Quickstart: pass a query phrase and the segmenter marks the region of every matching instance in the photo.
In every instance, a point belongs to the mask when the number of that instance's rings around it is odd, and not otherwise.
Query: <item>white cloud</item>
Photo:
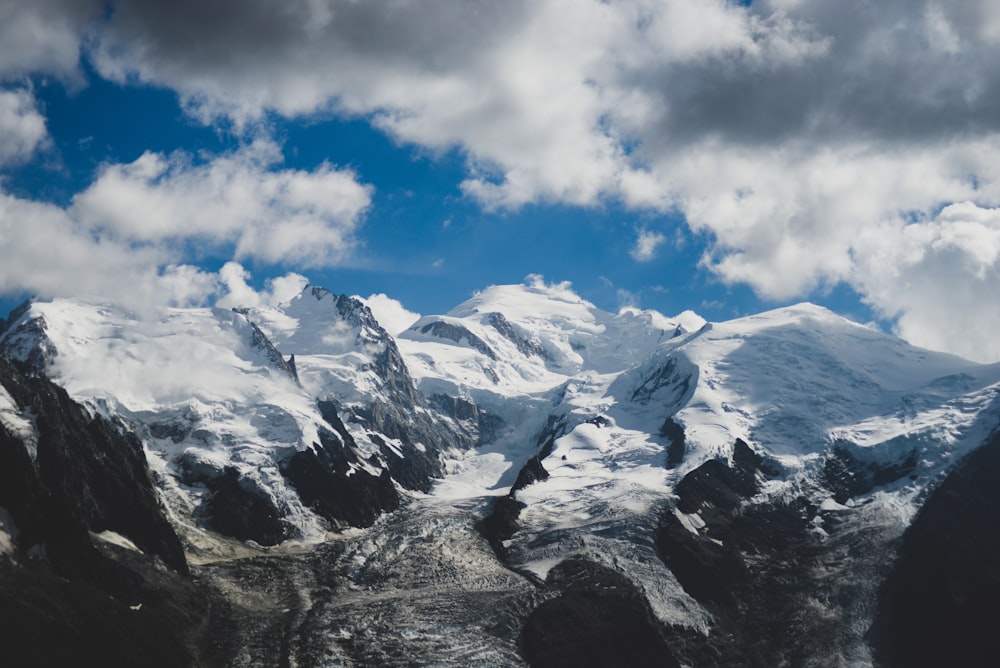
[[[945,207],[937,217],[909,225],[897,220],[865,231],[867,238],[857,259],[856,281],[870,302],[887,316],[896,318],[897,332],[915,344],[938,350],[947,350],[978,361],[990,362],[1000,359],[1000,341],[995,334],[1000,328],[1000,311],[996,308],[998,287],[1000,283],[1000,208],[981,207],[968,201]]]
[[[201,303],[214,291],[214,276],[190,266],[178,265],[170,254],[152,247],[136,248],[116,241],[98,238],[82,227],[60,207],[23,200],[0,192],[0,255],[0,293],[30,292],[42,296],[72,296],[120,301],[133,306]]]
[[[294,273],[269,280],[264,291],[257,292],[246,283],[249,276],[240,264],[229,262],[216,274],[198,269],[190,264],[209,251],[270,264],[283,263],[305,267],[338,264],[353,247],[355,230],[370,201],[371,188],[358,183],[352,173],[321,164],[314,172],[276,169],[280,153],[272,143],[258,142],[237,152],[196,162],[191,156],[147,153],[132,163],[107,165],[90,187],[78,194],[67,208],[22,199],[0,192],[0,293],[31,292],[43,297],[72,296],[119,301],[137,308],[176,304],[200,304],[221,293],[222,304],[266,305],[286,301],[299,292],[307,280]]]
[[[85,31],[101,10],[103,3],[97,0],[33,0],[29,2],[18,0],[0,0],[0,80],[19,77],[34,73],[52,74],[68,80],[77,78],[81,43]]]
[[[29,90],[20,89],[16,90],[0,90],[0,144],[0,167],[27,161],[46,139],[47,135],[45,120],[38,111],[34,97]]]
[[[268,279],[263,290],[257,291],[246,282],[252,276],[241,264],[232,261],[225,264],[217,273],[224,292],[216,301],[216,305],[224,308],[237,307],[246,307],[257,308],[267,306],[275,306],[286,303],[299,294],[308,284],[308,278],[296,273],[289,273],[283,276]]]
[[[442,0],[359,3],[352,0],[238,0],[118,1],[99,23],[89,23],[104,4],[93,0],[47,0],[43,3],[8,3],[11,22],[0,22],[0,78],[37,70],[66,74],[75,71],[82,34],[99,73],[122,82],[141,80],[177,90],[186,108],[205,121],[227,116],[243,127],[272,111],[291,117],[333,111],[361,115],[399,140],[440,152],[457,147],[467,156],[468,174],[460,187],[486,207],[513,208],[536,201],[596,205],[611,198],[638,209],[680,213],[712,245],[702,263],[726,282],[744,282],[768,298],[793,298],[825,284],[847,281],[886,313],[899,313],[902,334],[919,331],[917,313],[937,311],[984,339],[1000,306],[989,302],[959,313],[942,299],[914,301],[906,290],[913,265],[942,272],[941,285],[973,293],[993,274],[983,233],[936,217],[942,207],[969,199],[985,210],[1000,206],[1000,68],[1000,8],[987,0],[914,3],[910,0],[756,0],[747,7],[725,0],[516,0],[505,3],[458,3]],[[72,213],[109,243],[162,247],[188,239],[236,248],[235,257],[318,264],[350,252],[356,217],[369,200],[350,175],[328,167],[311,174],[276,169],[261,147],[200,165],[180,156],[146,155],[134,164],[109,167],[92,190],[79,197]],[[635,258],[652,257],[660,240],[640,236]],[[906,253],[884,245],[886,239],[905,242]],[[939,260],[945,256],[962,260],[960,271]],[[345,197],[325,197],[331,186]]]
[[[659,246],[666,242],[666,237],[661,233],[642,229],[637,231],[637,240],[630,254],[636,261],[643,262],[647,262],[653,259]]]
[[[371,188],[358,183],[353,173],[324,164],[312,172],[272,169],[281,159],[280,150],[272,142],[258,141],[232,154],[219,156],[203,164],[195,164],[192,157],[181,152],[168,156],[148,152],[130,164],[106,165],[93,185],[75,197],[71,213],[87,227],[121,240],[144,243],[164,243],[195,239],[213,246],[235,245],[235,259],[256,258],[269,263],[289,262],[300,266],[332,265],[342,260],[354,245],[354,233],[360,217],[370,204]]]
[[[638,295],[634,292],[623,289],[617,289],[617,296],[619,307],[619,312],[629,311],[630,312],[639,312],[640,299]]]
[[[714,144],[698,145],[660,165],[666,181],[685,188],[687,221],[694,230],[712,235],[717,242],[702,262],[729,283],[746,282],[767,298],[786,299],[807,293],[819,285],[846,281],[857,285],[855,257],[866,252],[867,231],[890,221],[928,217],[945,203],[973,199],[983,203],[1000,203],[1000,167],[993,158],[1000,146],[999,135],[931,145],[904,146],[888,152],[862,142],[816,152],[807,144],[791,146],[780,152],[764,153]]]
[[[376,293],[364,298],[359,296],[358,298],[369,307],[377,320],[391,335],[395,336],[407,329],[421,317],[418,313],[412,312],[405,308],[401,302],[382,293]]]

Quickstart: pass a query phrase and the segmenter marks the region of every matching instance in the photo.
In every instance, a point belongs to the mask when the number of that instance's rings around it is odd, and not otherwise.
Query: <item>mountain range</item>
[[[310,285],[286,304],[240,308],[132,308],[70,299],[30,300],[0,323],[0,651],[19,665],[352,666],[356,665],[515,666],[993,666],[1000,658],[1000,485],[1000,368],[924,349],[807,303],[713,324],[688,311],[673,317],[636,309],[607,313],[577,296],[568,284],[490,286],[444,315],[422,317],[402,332],[388,332],[364,300]]]

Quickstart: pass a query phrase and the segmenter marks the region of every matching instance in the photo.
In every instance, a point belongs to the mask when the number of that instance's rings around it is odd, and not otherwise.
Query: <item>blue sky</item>
[[[570,281],[580,295],[609,311],[631,304],[673,314],[689,308],[710,319],[724,319],[808,299],[866,323],[875,316],[850,288],[825,289],[784,300],[760,299],[748,285],[727,285],[698,265],[707,239],[687,229],[682,214],[630,210],[613,201],[587,206],[546,203],[525,205],[515,210],[487,211],[458,188],[466,173],[460,150],[433,152],[394,140],[362,118],[327,114],[291,120],[272,114],[266,120],[268,131],[280,139],[285,167],[309,170],[326,161],[355,171],[360,181],[374,186],[372,204],[363,217],[357,252],[337,267],[316,269],[249,261],[255,287],[288,270],[299,270],[314,283],[348,294],[386,293],[419,313],[442,313],[488,285],[521,282],[530,274],[539,274],[551,281]],[[238,149],[242,139],[230,126],[201,124],[183,112],[176,92],[147,84],[128,85],[104,80],[83,59],[84,86],[66,86],[51,77],[39,76],[30,81],[40,108],[44,110],[51,144],[27,162],[5,172],[5,191],[29,199],[66,205],[92,182],[104,163],[131,163],[147,151],[217,154]],[[631,256],[637,228],[656,231],[667,237],[652,261],[638,262]],[[217,269],[231,257],[225,254],[197,259],[204,268]],[[26,293],[4,295],[4,309],[10,310]]]
[[[672,314],[689,309],[716,321],[808,299],[926,346],[988,361],[1000,359],[1000,307],[992,305],[1000,277],[1000,77],[990,65],[1000,54],[1000,10],[980,0],[869,3],[853,0],[834,8],[817,0],[524,1],[498,5],[470,0],[359,4],[338,0],[183,0],[168,7],[152,0],[0,0],[0,135],[0,309],[32,294],[157,303],[210,303],[234,289],[222,267],[238,261],[265,299],[271,281],[293,272],[340,293],[388,295],[420,314],[445,311],[489,284],[521,282],[529,273],[572,283],[578,293],[609,311],[631,304]]]

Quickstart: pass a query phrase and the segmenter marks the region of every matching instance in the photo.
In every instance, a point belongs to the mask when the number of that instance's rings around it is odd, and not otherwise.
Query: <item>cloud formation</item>
[[[189,263],[211,254],[275,264],[308,267],[337,265],[352,248],[356,229],[370,202],[371,188],[358,182],[353,173],[324,164],[311,172],[279,168],[280,152],[272,143],[257,142],[238,151],[200,161],[182,152],[167,156],[148,152],[130,164],[107,164],[93,183],[66,208],[17,198],[0,191],[0,292],[30,292],[45,296],[77,295],[139,303],[174,304],[201,303],[224,287],[229,294],[249,291],[241,265],[227,264],[218,275],[197,269]],[[271,292],[284,294],[297,275],[284,282],[275,282]]]
[[[78,68],[82,43],[90,25],[99,16],[103,3],[93,0],[34,0],[27,2],[16,0],[0,0],[0,81],[15,79],[31,74],[42,74],[55,76],[67,81],[79,78]]]
[[[357,222],[370,203],[371,188],[358,183],[353,173],[324,164],[312,172],[274,168],[282,159],[279,147],[268,141],[257,141],[235,153],[219,156],[199,165],[192,156],[180,152],[168,156],[147,152],[132,163],[107,165],[88,189],[75,197],[71,212],[85,227],[124,241],[143,243],[166,243],[196,240],[209,246],[232,245],[234,259],[254,258],[269,263],[288,263],[302,267],[335,265],[352,249]]]
[[[0,293],[31,293],[43,296],[73,296],[120,301],[135,306],[146,304],[189,304],[201,302],[215,291],[215,278],[191,265],[178,265],[173,254],[164,249],[150,246],[136,247],[119,241],[99,238],[75,221],[66,210],[55,206],[17,198],[0,192],[0,284]]]
[[[645,262],[652,260],[655,256],[657,248],[666,241],[666,237],[662,233],[641,229],[637,231],[637,240],[630,254],[636,261]]]
[[[0,168],[27,161],[45,140],[47,136],[45,120],[37,110],[34,98],[28,90],[0,90],[0,143]]]
[[[956,240],[956,223],[942,214],[958,201],[988,212],[1000,207],[1000,67],[1000,5],[990,0],[843,0],[756,0],[748,6],[725,0],[517,0],[505,3],[440,0],[359,3],[352,0],[183,0],[118,0],[104,14],[97,0],[46,0],[41,10],[6,1],[17,28],[0,26],[0,73],[75,71],[81,43],[101,75],[121,82],[143,81],[177,90],[186,109],[206,122],[225,117],[244,127],[272,111],[290,117],[334,111],[367,118],[398,140],[433,150],[460,149],[468,160],[463,190],[488,208],[513,208],[540,201],[592,206],[611,199],[637,209],[679,213],[712,244],[702,263],[726,282],[746,282],[766,298],[789,299],[823,286],[846,281],[886,315],[899,317],[900,332],[918,342],[936,341],[934,328],[945,320],[982,334],[999,307],[989,303],[957,313],[954,301],[916,293],[911,269],[935,269],[951,289],[971,291],[990,285],[994,274]],[[215,186],[185,180],[173,157],[156,156],[107,170],[101,178],[121,197],[176,193],[210,205]],[[78,199],[77,214],[115,240],[159,244],[189,232],[167,232],[154,220],[141,231],[123,217],[123,202],[97,190]],[[244,255],[310,261],[291,229],[275,237],[258,225],[237,231],[222,215],[200,238],[235,242]],[[226,192],[258,158],[242,157],[251,163],[227,163],[198,173]],[[980,358],[1000,358],[1000,347],[983,336],[970,353]],[[333,240],[324,253],[346,252],[347,246]],[[38,34],[38,42],[15,48],[25,34]],[[302,210],[290,194],[284,203],[294,214]],[[640,242],[635,259],[647,258]],[[280,178],[267,186],[281,192]]]
[[[896,318],[900,334],[915,343],[936,350],[947,350],[971,359],[987,362],[999,359],[996,333],[1000,327],[1000,311],[995,307],[997,290],[1000,285],[1000,208],[983,208],[969,201],[947,206],[934,218],[908,224],[896,220],[864,232],[868,236],[856,260],[858,279],[862,290],[875,305]]]
[[[257,291],[246,282],[252,276],[243,266],[236,262],[228,262],[219,270],[218,275],[224,294],[217,299],[216,305],[223,308],[242,307],[258,308],[268,306],[275,306],[286,303],[301,293],[308,283],[308,278],[296,273],[291,273],[267,280],[264,290]]]
[[[420,318],[420,314],[410,311],[404,307],[401,302],[382,293],[376,293],[365,298],[357,297],[370,308],[376,319],[391,335],[395,336],[406,330]]]

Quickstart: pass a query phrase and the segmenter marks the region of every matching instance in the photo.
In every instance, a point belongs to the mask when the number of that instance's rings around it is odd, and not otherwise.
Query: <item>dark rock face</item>
[[[670,440],[669,441],[665,463],[666,468],[671,469],[675,468],[683,462],[684,455],[686,451],[686,437],[683,427],[670,417],[667,417],[660,430],[660,435]]]
[[[743,448],[750,449],[741,440],[737,440],[734,450],[734,464],[731,466],[720,460],[711,460],[686,475],[678,484],[675,491],[679,498],[677,509],[685,513],[694,513],[704,509],[708,511],[716,510],[731,513],[746,499],[754,495],[760,486],[756,476],[757,468],[746,460],[747,456],[738,457],[735,453]]]
[[[65,666],[140,666],[161,667],[222,665],[222,657],[212,655],[211,639],[200,635],[210,613],[209,596],[189,579],[126,556],[119,562],[104,556],[96,556],[105,573],[101,578],[85,578],[58,568],[50,561],[34,561],[21,565],[0,562],[0,644],[3,648],[3,665],[48,667]]]
[[[262,351],[265,355],[272,367],[281,371],[286,374],[298,383],[299,381],[297,370],[294,363],[294,355],[290,360],[286,360],[280,352],[257,325],[250,321],[249,323],[251,329],[250,342],[251,346]]]
[[[551,453],[555,440],[565,432],[566,422],[565,417],[550,415],[546,425],[539,436],[537,445],[538,453],[527,460],[518,473],[518,475],[507,496],[496,499],[490,513],[478,525],[479,530],[489,541],[500,561],[505,559],[506,551],[502,543],[512,537],[518,528],[517,521],[523,506],[515,497],[518,491],[538,481],[547,479],[550,475],[541,462]]]
[[[429,334],[435,337],[451,340],[461,345],[463,341],[468,345],[492,360],[497,361],[496,353],[483,340],[463,326],[438,320],[421,326],[419,331],[423,334]]]
[[[503,336],[512,342],[525,357],[537,356],[545,360],[550,360],[551,357],[544,347],[535,341],[530,339],[518,332],[515,328],[505,317],[502,313],[496,312],[492,312],[487,315],[487,322]]]
[[[57,351],[45,334],[46,323],[43,317],[27,318],[32,302],[28,300],[11,312],[6,320],[0,323],[0,339],[4,344],[4,348],[15,353],[25,369],[40,375],[44,374],[50,360],[57,356]]]
[[[511,538],[518,529],[518,520],[522,506],[511,494],[507,496],[499,497],[495,500],[491,512],[477,526],[480,532],[488,541],[497,557],[501,562],[505,559],[507,551],[503,543]]]
[[[203,634],[211,607],[206,593],[187,577],[187,566],[180,543],[157,504],[138,442],[119,426],[90,415],[50,381],[0,359],[0,381],[21,408],[29,408],[38,427],[37,459],[32,461],[24,444],[0,425],[0,506],[7,509],[17,528],[16,551],[10,558],[0,557],[0,644],[4,665],[33,666],[93,665],[201,666],[211,653]],[[94,541],[91,532],[111,530],[130,538],[145,554]]]
[[[553,568],[546,578],[545,587],[562,591],[559,595],[541,604],[528,616],[522,635],[522,650],[529,664],[535,668],[596,666],[649,667],[668,668],[680,665],[671,653],[645,598],[629,580],[614,571],[584,559],[568,559]]]
[[[334,317],[358,332],[356,342],[358,346],[369,347],[378,351],[374,356],[371,368],[377,373],[384,383],[386,391],[393,404],[409,407],[426,405],[423,396],[415,387],[404,361],[393,338],[378,322],[368,307],[357,299],[346,295],[335,295],[322,287],[311,286],[306,289],[315,300],[330,300],[335,313]]]
[[[479,523],[478,528],[482,534],[486,537],[498,558],[503,562],[506,556],[506,549],[502,543],[511,538],[518,529],[518,520],[523,505],[516,500],[516,492],[538,481],[547,479],[549,475],[542,464],[539,455],[534,455],[524,464],[519,472],[515,482],[506,496],[497,498],[494,502],[491,512]]]
[[[555,440],[566,433],[567,425],[567,420],[565,416],[550,415],[547,420],[546,424],[538,438],[538,458],[542,460],[548,457],[551,453],[554,447]]]
[[[49,496],[39,480],[36,468],[24,446],[0,423],[0,507],[7,510],[21,533],[20,542],[30,544],[44,543],[44,509]]]
[[[273,502],[262,493],[240,479],[238,472],[234,467],[226,467],[222,475],[208,480],[206,484],[213,492],[207,503],[206,512],[210,528],[222,534],[244,541],[252,540],[260,545],[268,546],[275,545],[290,537],[289,527],[281,520],[280,514]]]
[[[729,463],[713,459],[690,473],[675,487],[679,500],[661,515],[657,539],[658,552],[685,590],[713,615],[713,627],[708,638],[670,628],[665,632],[673,654],[684,664],[701,666],[819,666],[870,662],[870,648],[864,636],[879,589],[894,555],[892,544],[894,536],[881,521],[850,510],[822,511],[803,495],[761,500],[753,499],[763,479],[777,472],[777,464],[753,451],[747,444],[737,440]],[[810,484],[821,485],[822,468]]]
[[[550,478],[549,475],[537,455],[528,459],[528,460],[519,472],[516,480],[510,491],[511,495],[533,483]]]
[[[430,397],[429,402],[434,409],[455,420],[459,427],[465,431],[468,441],[478,445],[485,445],[496,439],[504,425],[504,421],[500,416],[483,409],[470,399],[459,397],[453,397],[443,394],[435,394]]]
[[[143,551],[161,557],[171,568],[186,573],[187,567],[181,543],[162,511],[151,481],[141,444],[133,434],[99,416],[92,416],[82,407],[71,400],[65,391],[42,376],[26,374],[7,361],[0,359],[0,380],[20,407],[31,411],[38,426],[37,460],[33,466],[39,484],[55,504],[71,508],[73,516],[93,532],[114,531],[129,538]],[[24,482],[30,490],[35,483]]]
[[[282,468],[282,472],[295,488],[303,502],[336,527],[350,526],[363,527],[370,526],[381,513],[399,508],[400,500],[390,475],[391,469],[382,471],[381,475],[376,477],[363,468],[357,454],[357,444],[338,415],[335,406],[330,402],[319,402],[320,411],[327,423],[334,428],[334,433],[320,431],[320,442],[307,449],[295,453]],[[404,478],[414,483],[430,480],[424,471],[409,470],[403,471],[397,467],[397,472]],[[383,441],[381,449],[390,453],[397,459],[401,459]]]
[[[294,486],[302,501],[318,514],[328,520],[336,527],[350,526],[369,527],[382,512],[394,510],[399,506],[399,498],[387,471],[376,477],[362,468],[357,468],[349,475],[352,465],[358,465],[357,457],[332,435],[321,433],[321,443],[295,453],[284,466],[282,472]]]
[[[542,460],[549,452],[540,452],[527,460],[520,470],[514,483],[506,496],[497,498],[494,502],[490,514],[478,523],[477,529],[486,537],[498,559],[504,562],[507,550],[502,543],[511,538],[518,529],[518,520],[523,505],[516,500],[516,493],[534,483],[549,478],[549,474],[542,464]],[[558,428],[556,424],[564,424],[550,417],[549,423],[539,438],[540,451],[551,450]],[[530,579],[537,580],[536,576],[526,573],[521,573]]]
[[[337,296],[322,288],[313,286],[304,293],[318,300],[330,300],[335,313],[334,317],[357,331],[357,345],[375,351],[369,367],[382,381],[384,396],[366,406],[352,407],[344,413],[344,420],[363,425],[372,441],[380,445],[379,455],[392,478],[408,489],[426,492],[444,472],[441,451],[453,447],[468,448],[478,441],[477,435],[461,430],[448,420],[440,419],[425,410],[429,404],[414,384],[394,339],[380,325],[368,307],[355,298],[344,295]],[[352,449],[353,441],[345,429],[335,429]],[[401,447],[390,447],[381,436],[399,440]],[[319,406],[329,405],[336,414],[333,401],[321,401]]]
[[[870,492],[879,486],[892,482],[912,473],[917,463],[917,454],[915,450],[895,462],[880,465],[875,463],[865,463],[858,460],[846,447],[838,445],[833,447],[826,455],[820,481],[833,493],[835,500],[839,503],[845,503],[848,499]]]
[[[672,511],[662,515],[657,543],[660,555],[687,592],[704,604],[728,607],[736,605],[746,593],[751,581],[751,573],[742,555],[735,531],[736,518],[734,512],[743,502],[757,492],[756,467],[746,466],[748,457],[745,453],[740,459],[743,465],[730,466],[721,460],[711,460],[686,475],[677,485],[677,511],[688,514],[698,513],[707,526],[704,536],[693,534]],[[739,440],[733,451],[742,446],[750,449]]]
[[[428,408],[428,403],[412,381],[405,363],[392,336],[381,327],[367,306],[355,298],[342,295],[335,297],[334,305],[338,318],[359,331],[358,343],[377,349],[370,367],[384,382],[385,400],[379,399],[367,406],[352,409],[345,419],[352,419],[364,425],[370,434],[381,434],[392,439],[397,439],[403,444],[400,453],[386,446],[380,449],[393,478],[409,489],[428,491],[434,478],[440,478],[444,472],[440,451],[452,447],[470,447],[477,441],[475,437],[458,430],[446,421],[433,418],[426,412],[418,409]],[[322,288],[312,287],[311,291],[315,298],[322,299],[333,295]]]
[[[370,427],[369,438],[380,446],[380,455],[393,478],[406,488],[424,492],[430,491],[434,479],[443,476],[444,468],[439,452],[447,445],[441,435],[454,433],[443,428],[437,431],[432,420],[425,415],[405,412],[395,405],[377,401],[367,408],[353,411],[355,418]],[[400,448],[392,448],[381,436],[399,440]],[[422,450],[416,443],[423,445]]]
[[[586,420],[585,423],[594,425],[600,428],[605,428],[611,425],[611,421],[606,417],[602,415],[596,415]]]
[[[995,666],[1000,654],[1000,546],[1000,434],[995,436],[957,467],[932,494],[903,536],[898,559],[882,591],[880,610],[873,632],[877,655],[883,665],[901,667],[946,665],[976,667]]]
[[[633,392],[631,400],[645,403],[651,400],[654,396],[664,400],[667,405],[678,408],[686,403],[692,395],[697,384],[698,369],[689,363],[683,363],[675,357],[669,357],[666,362],[647,377],[643,381]]]

